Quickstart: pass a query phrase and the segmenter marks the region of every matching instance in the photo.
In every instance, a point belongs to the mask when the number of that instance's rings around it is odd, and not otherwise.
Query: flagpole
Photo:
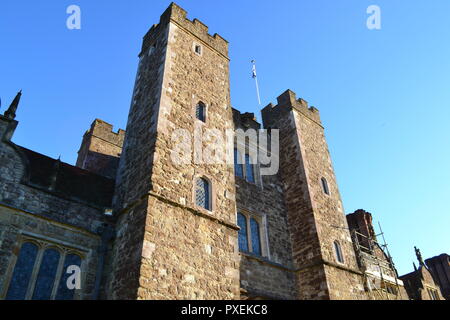
[[[255,80],[257,95],[259,105],[261,106],[261,101],[260,97],[259,86],[257,77],[256,68],[256,62],[255,60],[251,60],[252,66],[252,76]]]

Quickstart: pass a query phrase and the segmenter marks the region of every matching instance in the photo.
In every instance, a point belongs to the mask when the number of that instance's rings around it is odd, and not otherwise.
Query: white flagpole
[[[251,61],[252,65],[252,76],[255,80],[256,86],[257,96],[259,105],[261,106],[261,102],[259,88],[257,76],[256,69],[256,61],[254,60]]]

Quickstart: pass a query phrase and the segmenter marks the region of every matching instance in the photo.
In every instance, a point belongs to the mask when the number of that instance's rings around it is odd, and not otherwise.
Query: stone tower
[[[153,26],[144,37],[123,148],[118,172],[114,214],[118,217],[117,236],[112,254],[112,272],[109,281],[109,298],[118,299],[239,299],[239,275],[234,174],[232,165],[222,164],[205,164],[201,161],[174,162],[171,156],[179,138],[194,138],[194,131],[203,133],[210,128],[224,134],[227,129],[233,129],[232,112],[229,95],[229,71],[228,42],[216,34],[212,36],[208,34],[208,27],[196,19],[189,21],[184,10],[172,3],[160,18],[159,24]],[[195,194],[196,180],[203,177],[209,184],[211,206],[209,211],[196,205]],[[200,103],[203,107],[204,121],[197,119],[196,108]]]
[[[297,99],[295,93],[289,90],[279,97],[276,107],[271,104],[262,110],[263,120],[265,128],[280,129],[280,161],[281,175],[285,189],[285,199],[290,232],[299,299],[365,299],[362,274],[359,270],[345,216],[330,156],[318,110],[309,106],[303,99]]]

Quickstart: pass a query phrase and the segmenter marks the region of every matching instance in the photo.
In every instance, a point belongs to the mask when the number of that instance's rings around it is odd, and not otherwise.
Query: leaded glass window
[[[238,225],[240,228],[238,236],[239,248],[240,251],[244,252],[248,252],[249,250],[248,245],[247,226],[247,221],[246,217],[242,214],[238,213],[237,217],[238,223]]]
[[[242,161],[241,154],[238,149],[234,149],[234,161],[235,175],[239,177],[243,178],[243,166]]]
[[[59,261],[60,257],[60,253],[54,249],[47,249],[44,253],[38,275],[36,280],[35,287],[32,299],[35,300],[48,300],[51,298],[52,290],[54,285]]]
[[[251,157],[247,154],[245,155],[246,173],[246,177],[248,182],[255,183],[254,173],[253,166],[251,159]]]
[[[68,271],[69,266],[75,265],[79,267],[81,267],[81,259],[78,255],[72,254],[68,254],[70,255],[67,255],[64,262],[63,273],[60,280],[56,297],[54,298],[57,300],[73,300],[74,296],[74,290],[70,290],[67,285],[67,281],[71,274],[66,272]]]
[[[198,178],[196,182],[196,205],[203,208],[207,210],[211,210],[211,202],[210,189],[210,185],[208,181],[204,178]]]
[[[25,242],[22,246],[17,260],[14,269],[13,274],[11,279],[6,297],[6,300],[25,300],[28,287],[31,277],[38,251],[38,246],[30,242]]]
[[[67,286],[67,279],[73,274],[67,274],[68,266],[76,266],[81,268],[82,262],[82,256],[74,253],[72,249],[62,247],[54,245],[42,240],[32,240],[24,239],[14,266],[10,280],[7,284],[6,300],[24,300],[28,299],[39,300],[70,300],[74,299],[75,289],[69,289]]]
[[[259,223],[253,218],[251,218],[250,221],[251,236],[252,242],[252,252],[256,255],[262,256],[261,255],[261,245],[260,232]]]

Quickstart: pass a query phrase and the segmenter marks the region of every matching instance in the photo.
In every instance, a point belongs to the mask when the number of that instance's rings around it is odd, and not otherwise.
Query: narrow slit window
[[[337,241],[334,242],[334,247],[335,251],[336,259],[339,263],[344,263],[344,259],[341,248],[340,243]]]
[[[199,120],[203,122],[206,122],[206,107],[204,103],[200,102],[199,102],[196,107],[196,118]]]
[[[199,55],[203,54],[202,53],[202,49],[201,45],[197,45],[199,44],[195,45],[195,49],[194,49],[196,54]]]
[[[329,187],[328,184],[327,180],[323,177],[322,176],[321,181],[323,191],[326,195],[330,195]]]

